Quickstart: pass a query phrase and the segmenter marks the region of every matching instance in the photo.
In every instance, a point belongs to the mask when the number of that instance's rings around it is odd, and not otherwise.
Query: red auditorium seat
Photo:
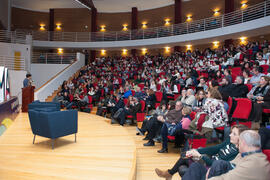
[[[141,83],[137,85],[141,88],[142,91],[144,89],[144,85],[145,84]]]
[[[263,113],[270,114],[270,109],[263,109]]]
[[[267,73],[269,66],[270,65],[261,65],[261,66],[263,69],[263,73],[266,74],[267,74]]]
[[[193,138],[195,139],[190,139],[188,140],[189,142],[190,147],[193,149],[197,149],[201,147],[206,147],[206,146],[207,139],[205,138],[200,138],[202,139]]]
[[[246,84],[247,88],[248,86],[248,90],[249,92],[252,88],[253,87],[252,84]]]
[[[193,120],[194,120],[196,116],[196,112],[192,111],[190,115],[192,121]]]
[[[252,107],[252,104],[251,100],[250,100],[246,98],[236,98],[235,100],[237,101],[237,105],[233,113],[232,118],[235,119],[248,120]]]
[[[270,163],[270,150],[268,149],[266,149],[262,151],[267,157],[267,158]]]
[[[124,104],[127,105],[128,101],[128,99],[124,99]]]
[[[145,113],[138,113],[136,114],[137,122],[143,122],[145,117]]]
[[[242,71],[241,72],[241,67],[233,67],[232,70],[232,75],[236,75],[236,76],[240,75]]]
[[[131,90],[132,94],[133,97],[135,95],[135,91],[133,90]]]
[[[157,102],[161,102],[163,95],[163,93],[161,92],[155,92],[155,94]]]
[[[174,100],[176,100],[180,95],[181,94],[174,94]]]
[[[227,101],[229,107],[227,113],[228,115],[230,113],[233,101],[232,97],[229,97]]]
[[[161,87],[161,86],[162,85],[158,84],[155,86],[157,87],[157,91],[160,91]]]

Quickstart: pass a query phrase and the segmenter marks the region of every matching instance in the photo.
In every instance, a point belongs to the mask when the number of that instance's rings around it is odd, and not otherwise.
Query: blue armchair
[[[28,111],[29,118],[32,131],[34,135],[33,142],[34,145],[36,135],[49,138],[52,139],[52,149],[54,149],[54,140],[57,138],[72,134],[75,134],[75,143],[76,141],[76,135],[78,128],[77,124],[78,120],[78,114],[77,110],[61,111],[37,111],[34,109]]]
[[[61,108],[60,103],[56,102],[45,102],[36,101],[32,102],[32,103],[28,105],[28,109],[30,110],[34,109],[47,108],[54,109],[56,111],[60,111]]]

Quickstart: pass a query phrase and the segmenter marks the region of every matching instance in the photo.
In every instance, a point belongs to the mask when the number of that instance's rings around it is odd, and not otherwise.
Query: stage
[[[35,144],[32,144],[33,136],[30,126],[27,113],[20,113],[12,125],[0,138],[0,179],[3,180],[32,180],[67,179],[86,180],[93,179],[97,180],[106,179],[113,179],[120,180],[135,179],[136,165],[136,147],[133,138],[129,136],[128,132],[124,127],[116,126],[112,126],[101,117],[85,113],[79,113],[78,126],[77,143],[74,142],[74,135],[67,136],[56,140],[54,150],[51,149],[51,140],[37,136]]]
[[[33,136],[30,126],[27,113],[20,113],[12,124],[4,134],[0,138],[0,180],[47,180],[51,179],[64,180],[104,180],[128,180],[135,179],[139,180],[160,179],[154,172],[154,168],[168,169],[176,162],[179,157],[179,150],[171,148],[172,143],[169,144],[169,154],[160,154],[156,151],[161,148],[161,144],[159,143],[152,147],[144,147],[143,145],[146,141],[142,140],[143,136],[136,136],[135,126],[127,126],[111,125],[110,120],[93,114],[78,112],[78,126],[77,143],[74,142],[74,135],[67,136],[57,139],[55,143],[55,149],[51,150],[51,140],[37,136],[34,144],[32,144]],[[175,175],[172,179],[180,179],[179,175]]]

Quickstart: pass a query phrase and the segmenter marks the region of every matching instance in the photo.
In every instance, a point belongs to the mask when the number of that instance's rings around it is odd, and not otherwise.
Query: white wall
[[[7,29],[8,27],[8,6],[9,0],[0,0],[0,20],[5,28]]]
[[[25,59],[26,72],[27,71],[29,71],[30,73],[29,65],[28,65],[31,61],[31,54],[30,49],[31,51],[31,46],[29,45],[21,44],[5,43],[1,43],[0,41],[0,56],[3,56],[14,57],[14,53],[16,52],[20,52],[21,53],[21,57]]]
[[[21,105],[22,101],[22,95],[23,81],[26,76],[27,72],[25,71],[21,71],[9,70],[10,89],[11,96],[18,96],[19,102]]]
[[[31,70],[32,78],[37,89],[40,87],[50,79],[58,73],[67,67],[70,64],[31,64]]]
[[[52,80],[44,86],[37,91],[35,93],[35,100],[45,101],[47,97],[51,95],[54,91],[58,89],[58,87],[62,84],[64,80],[67,80],[82,67],[85,65],[85,55],[80,53],[77,53],[76,61],[69,67],[59,74]]]

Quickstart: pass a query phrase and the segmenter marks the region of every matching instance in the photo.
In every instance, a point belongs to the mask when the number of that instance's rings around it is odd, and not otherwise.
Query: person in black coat
[[[222,93],[225,94],[229,95],[231,90],[232,90],[232,84],[230,82],[229,78],[225,77],[223,79],[222,77],[222,82],[219,84],[222,85],[218,87],[219,92],[222,94]]]
[[[235,84],[232,84],[231,86],[231,90],[229,92],[229,96],[237,98],[245,98],[248,92],[248,88],[244,83],[244,77],[242,76],[237,76],[236,81],[235,79]]]

